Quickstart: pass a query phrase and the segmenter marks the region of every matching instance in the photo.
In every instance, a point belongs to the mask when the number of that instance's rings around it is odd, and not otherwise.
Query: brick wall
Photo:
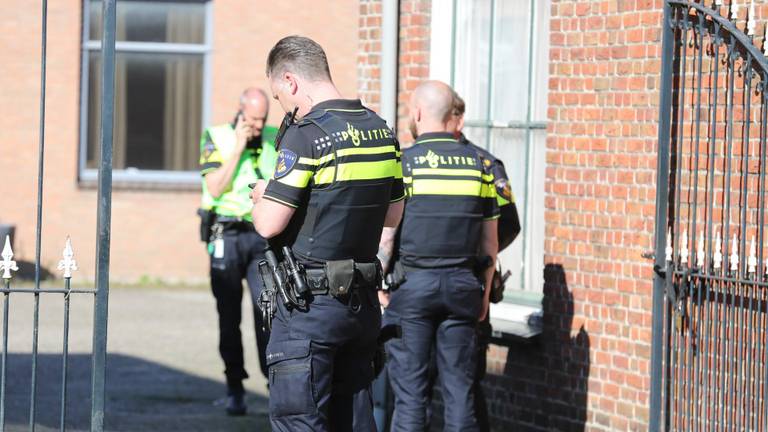
[[[308,0],[271,3],[267,9],[245,0],[213,1],[213,37],[210,120],[214,123],[229,121],[235,112],[238,94],[248,85],[266,85],[264,72],[267,51],[282,36],[300,33],[314,38],[327,49],[334,80],[346,97],[355,97],[357,92],[356,76],[358,7],[357,0],[339,0],[327,5]],[[95,259],[96,189],[77,185],[77,172],[80,82],[81,0],[49,1],[46,156],[42,264],[54,273],[67,235],[71,235],[80,269],[74,276],[75,284],[93,277]],[[0,20],[0,46],[5,54],[0,79],[0,127],[5,137],[0,144],[0,222],[17,225],[15,246],[18,261],[34,262],[40,59],[40,2],[28,0],[11,0],[3,5],[13,12]],[[203,246],[197,239],[199,190],[195,187],[179,190],[128,187],[116,189],[113,194],[113,209],[111,274],[116,279],[133,281],[144,278],[187,282],[207,280],[207,259]],[[275,125],[284,115],[273,104],[269,121]]]
[[[398,117],[397,132],[403,146],[407,146],[413,139],[408,131],[407,108],[409,94],[419,83],[429,77],[429,57],[431,0],[400,0],[398,88]],[[379,109],[380,94],[381,28],[381,15],[382,9],[381,0],[359,0],[360,8],[359,27],[358,82],[358,91],[369,107],[375,110]]]
[[[648,417],[651,322],[652,272],[650,263],[641,258],[641,253],[651,249],[655,209],[655,176],[661,39],[661,1],[614,2],[552,1],[550,66],[545,215],[545,315],[546,331],[542,343],[544,379],[536,381],[547,384],[545,403],[531,412],[549,415],[543,425],[557,429],[571,429],[586,424],[588,430],[646,430]],[[565,406],[577,411],[560,410]]]

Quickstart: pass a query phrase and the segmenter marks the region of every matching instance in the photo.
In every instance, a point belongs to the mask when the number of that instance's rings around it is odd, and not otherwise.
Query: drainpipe
[[[397,128],[398,54],[399,30],[399,0],[382,0],[382,10],[381,55],[380,72],[381,76],[380,99],[380,114],[390,127],[397,132]]]

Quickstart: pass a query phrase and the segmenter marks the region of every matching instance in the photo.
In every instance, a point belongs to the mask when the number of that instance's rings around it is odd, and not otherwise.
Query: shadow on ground
[[[133,356],[110,354],[108,358],[105,429],[115,431],[269,431],[266,397],[248,393],[249,415],[232,419],[224,414],[223,407],[214,404],[225,392],[223,383],[196,376]],[[35,423],[38,431],[59,430],[61,410],[62,355],[58,354],[38,354],[37,390]],[[71,354],[68,360],[67,408],[66,430],[90,430],[91,357],[87,354]],[[28,430],[31,380],[31,355],[9,353],[6,402],[7,430]]]

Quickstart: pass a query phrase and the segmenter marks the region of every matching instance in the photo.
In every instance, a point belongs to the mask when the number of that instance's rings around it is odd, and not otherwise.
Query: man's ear
[[[288,89],[291,95],[295,95],[297,93],[298,89],[298,77],[294,74],[290,72],[285,72],[284,76],[284,80],[288,83]]]
[[[464,126],[464,115],[460,115],[457,120],[457,129],[460,133],[463,130]]]

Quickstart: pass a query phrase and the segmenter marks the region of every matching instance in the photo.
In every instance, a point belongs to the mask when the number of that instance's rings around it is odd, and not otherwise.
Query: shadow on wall
[[[584,431],[587,417],[587,401],[590,366],[590,338],[583,326],[572,330],[574,311],[573,296],[568,288],[566,275],[562,266],[558,264],[547,264],[544,271],[543,322],[543,332],[532,344],[518,343],[509,343],[503,375],[494,375],[490,369],[484,381],[491,420],[491,429],[495,431]]]
[[[214,402],[226,392],[224,383],[193,375],[133,356],[110,354],[107,359],[107,385],[105,429],[111,431],[161,430],[166,431],[240,431],[269,430],[267,399],[255,394],[248,394],[249,414],[243,417],[233,418],[225,415],[223,406],[214,406]],[[61,354],[38,354],[36,411],[35,424],[46,430],[58,430],[60,422],[60,406],[62,359]],[[9,353],[6,402],[6,431],[28,430],[31,374],[31,354]],[[67,431],[89,431],[91,402],[91,356],[87,354],[70,354],[69,359],[67,397]]]

